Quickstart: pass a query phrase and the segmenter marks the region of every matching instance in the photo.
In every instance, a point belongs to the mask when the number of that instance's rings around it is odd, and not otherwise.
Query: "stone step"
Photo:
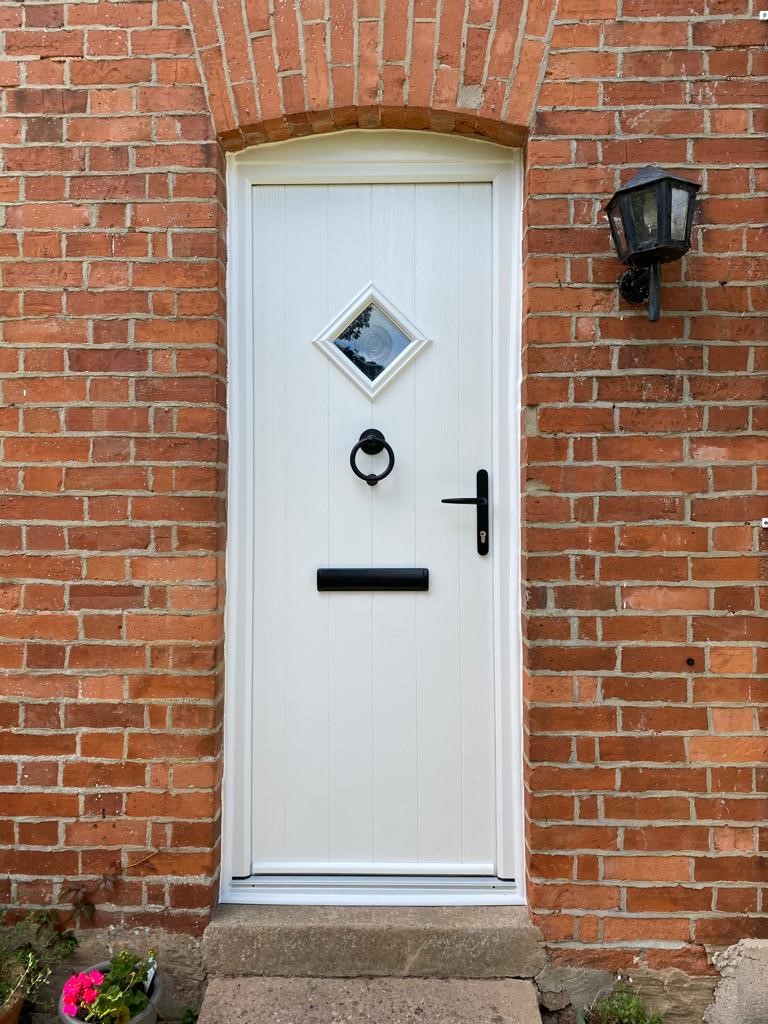
[[[532,982],[519,980],[446,980],[411,978],[341,979],[248,977],[244,978],[214,978],[209,982],[198,1024],[542,1024]]]
[[[541,934],[532,924],[524,907],[341,907],[224,905],[218,908],[202,939],[203,963],[207,977],[346,977],[532,978],[546,965]]]

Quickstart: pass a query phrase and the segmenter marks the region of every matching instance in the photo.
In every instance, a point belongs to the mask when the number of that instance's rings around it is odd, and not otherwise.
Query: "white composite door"
[[[476,497],[477,471],[492,469],[492,184],[468,183],[257,185],[250,187],[251,268],[245,300],[253,308],[250,424],[255,513],[245,557],[252,559],[252,753],[251,874],[493,876],[497,874],[493,614],[493,510],[485,554],[478,554],[478,507],[442,503],[443,498]],[[428,590],[319,591],[317,570],[332,568],[427,568]],[[349,454],[364,430],[380,430],[394,453],[394,469],[374,486],[353,473]],[[363,476],[385,470],[389,456],[358,451],[356,463]]]

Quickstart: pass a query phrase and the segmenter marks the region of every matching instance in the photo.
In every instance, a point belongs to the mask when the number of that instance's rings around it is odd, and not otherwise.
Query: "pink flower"
[[[72,976],[66,983],[64,987],[64,994],[75,1000],[77,999],[83,987],[78,976]]]
[[[99,994],[99,986],[104,982],[104,975],[96,969],[88,973],[81,973],[71,976],[63,986],[63,1000],[62,1005],[65,1015],[75,1017],[82,1006],[88,1006],[95,1002]]]

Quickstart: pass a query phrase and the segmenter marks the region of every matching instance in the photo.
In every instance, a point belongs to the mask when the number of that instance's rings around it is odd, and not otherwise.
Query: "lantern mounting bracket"
[[[646,268],[630,268],[623,273],[619,280],[619,288],[622,298],[633,304],[642,304],[647,301],[649,292],[649,274]]]
[[[623,273],[619,280],[619,290],[622,297],[630,303],[640,305],[648,303],[648,316],[650,321],[657,321],[660,316],[660,295],[661,271],[659,263],[654,263],[647,267],[632,267]]]

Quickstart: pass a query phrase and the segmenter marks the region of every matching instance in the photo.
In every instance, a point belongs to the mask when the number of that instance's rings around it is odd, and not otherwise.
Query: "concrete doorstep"
[[[404,978],[344,979],[320,978],[216,977],[209,982],[198,1024],[542,1024],[534,987],[530,981]]]
[[[531,924],[525,907],[468,907],[464,908],[244,906],[219,906],[203,938],[203,964],[207,977],[317,977],[340,978],[363,977],[474,978],[534,978],[546,964],[540,931]]]

